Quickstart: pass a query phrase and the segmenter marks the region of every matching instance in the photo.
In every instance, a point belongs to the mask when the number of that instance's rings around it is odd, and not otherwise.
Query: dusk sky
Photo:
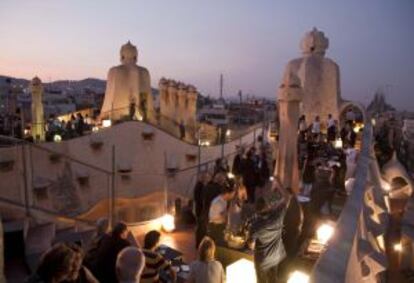
[[[219,74],[223,72],[225,79],[225,96],[234,96],[238,90],[259,96],[274,97],[286,63],[293,58],[301,56],[299,43],[305,32],[315,27],[323,31],[331,42],[326,54],[340,65],[342,97],[367,103],[379,87],[386,91],[387,100],[399,109],[414,110],[414,1],[410,0],[323,0],[301,1],[253,0],[199,1],[191,0],[105,1],[101,0],[39,1],[0,0],[0,74],[31,79],[36,74],[44,81],[63,79],[80,79],[88,77],[105,78],[109,67],[119,64],[119,49],[128,39],[139,48],[139,63],[150,70],[153,86],[157,87],[159,79],[163,76],[193,84],[204,94],[218,95]]]

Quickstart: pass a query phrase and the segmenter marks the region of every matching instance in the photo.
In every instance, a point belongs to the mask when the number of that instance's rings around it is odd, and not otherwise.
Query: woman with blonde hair
[[[187,283],[225,283],[225,278],[224,271],[221,263],[215,260],[215,253],[216,247],[214,242],[211,238],[206,236],[201,242],[198,249],[198,260],[194,261],[190,266],[190,274]]]

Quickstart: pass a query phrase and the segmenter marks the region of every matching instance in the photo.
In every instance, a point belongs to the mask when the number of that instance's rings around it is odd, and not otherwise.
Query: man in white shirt
[[[319,135],[321,131],[320,122],[320,117],[318,116],[316,116],[314,122],[313,120],[311,131],[315,139],[316,138],[319,136]]]
[[[228,202],[234,198],[235,194],[234,184],[228,184],[222,191],[220,195],[215,198],[212,202],[210,207],[209,214],[208,235],[214,240],[217,245],[225,245],[224,235],[224,231],[226,227],[227,223],[228,213]]]

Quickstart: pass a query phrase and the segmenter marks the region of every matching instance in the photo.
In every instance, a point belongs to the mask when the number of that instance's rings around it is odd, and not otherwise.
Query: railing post
[[[198,131],[198,140],[197,138],[198,142],[197,144],[198,150],[198,161],[197,174],[198,176],[201,170],[201,148],[200,135],[201,137],[200,128]]]
[[[110,225],[109,225],[111,229],[113,228],[115,220],[115,175],[116,177],[115,170],[115,145],[113,145],[112,148],[112,172],[111,179],[110,196],[110,200],[109,198],[110,204],[110,208],[109,206],[110,213],[110,217],[109,221]]]
[[[224,126],[220,126],[219,130],[220,136],[219,134],[221,145],[221,159],[223,159],[224,155],[224,151],[225,135],[227,133],[223,133]]]
[[[254,129],[253,136],[254,140],[253,141],[253,146],[256,146],[256,128],[257,130],[256,126]]]
[[[0,218],[0,282],[6,282],[4,274],[4,238],[2,222],[1,215]]]
[[[24,187],[24,197],[25,213],[28,218],[30,216],[29,203],[28,189],[27,172],[26,156],[25,151],[25,145],[23,144],[21,145],[22,153],[22,164]]]

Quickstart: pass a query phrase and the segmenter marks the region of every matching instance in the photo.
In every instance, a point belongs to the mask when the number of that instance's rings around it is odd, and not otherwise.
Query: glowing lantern
[[[162,229],[166,232],[171,232],[175,229],[175,225],[174,216],[173,216],[170,214],[166,214],[162,217],[161,218],[161,223]]]
[[[293,271],[295,272],[291,273],[287,282],[288,283],[308,283],[309,281],[309,275],[306,274],[300,271]]]
[[[402,252],[403,248],[401,243],[395,243],[393,247],[394,251],[398,252]]]
[[[334,233],[334,228],[332,225],[326,224],[321,224],[317,230],[317,240],[322,244],[326,244],[333,235]]]
[[[243,282],[256,283],[256,275],[254,266],[253,262],[246,259],[241,259],[226,267],[226,271],[227,277],[226,283],[239,283]]]
[[[110,119],[106,119],[108,120],[103,120],[102,122],[102,126],[105,127],[110,127],[111,125],[112,124]]]
[[[99,131],[99,128],[97,126],[93,126],[95,127],[92,127],[92,132],[94,132],[94,133]]]
[[[383,186],[383,190],[387,192],[389,192],[391,189],[391,185],[388,183],[384,182]]]
[[[62,141],[62,137],[60,135],[56,134],[55,134],[53,138],[54,142],[61,142]]]
[[[343,146],[343,142],[341,138],[337,139],[336,139],[334,143],[334,147],[338,149],[342,148]]]
[[[227,177],[230,179],[232,179],[236,176],[232,173],[230,171],[227,175]]]

